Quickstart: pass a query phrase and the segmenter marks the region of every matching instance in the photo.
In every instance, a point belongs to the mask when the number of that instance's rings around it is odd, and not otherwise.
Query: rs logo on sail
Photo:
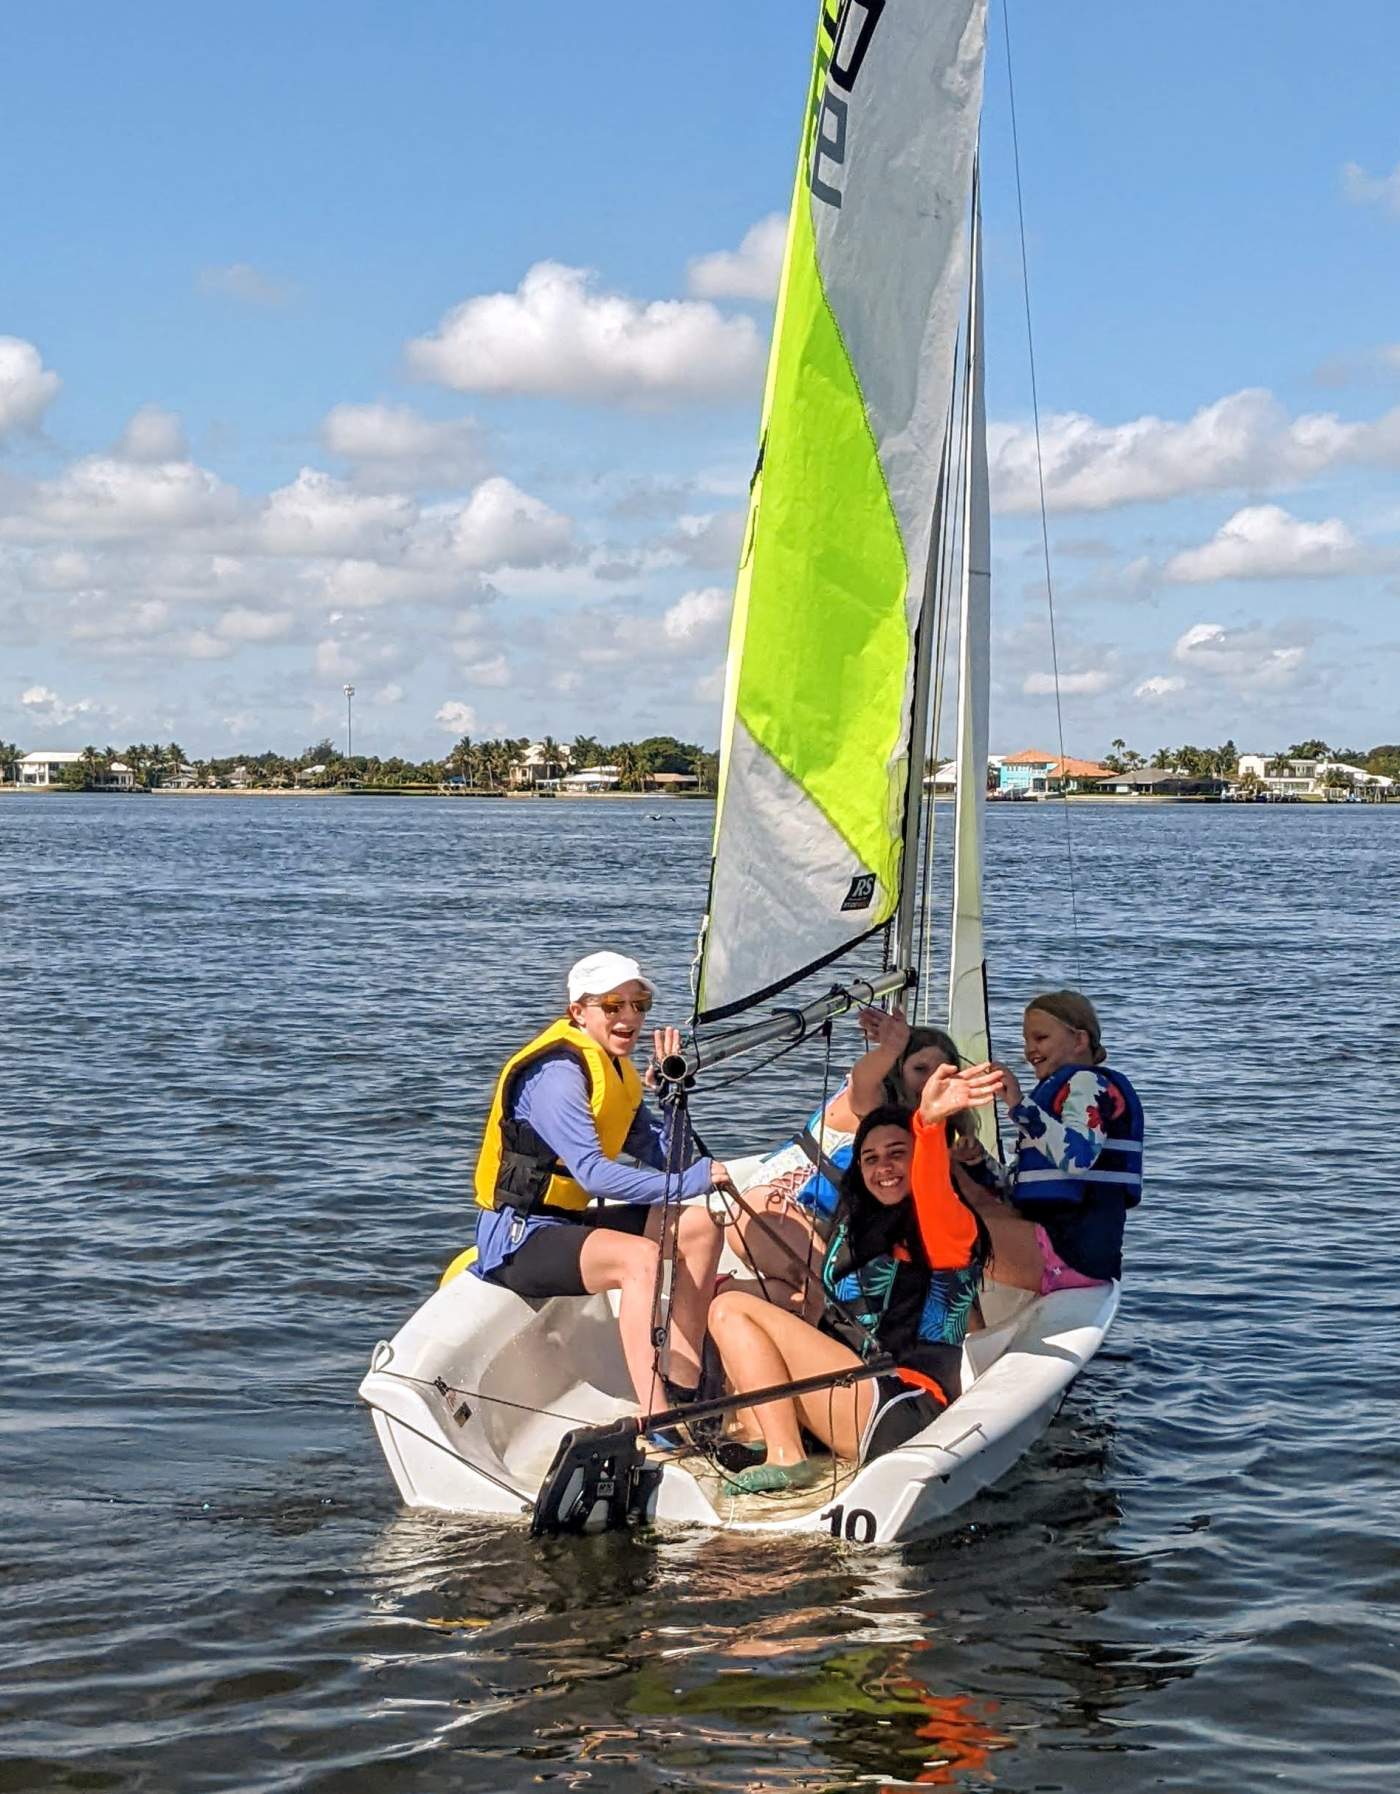
[[[823,45],[827,45],[826,79],[814,132],[810,171],[810,188],[815,197],[839,209],[843,193],[838,185],[846,161],[849,103],[847,97],[852,91],[888,0],[843,0],[838,14],[835,10],[836,0],[827,0],[822,22]]]

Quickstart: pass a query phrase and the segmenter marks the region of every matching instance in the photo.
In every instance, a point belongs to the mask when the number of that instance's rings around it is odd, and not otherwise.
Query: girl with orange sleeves
[[[1002,1091],[1003,1073],[989,1064],[962,1070],[945,1065],[932,1072],[912,1120],[902,1109],[879,1108],[861,1120],[822,1270],[823,1285],[866,1329],[859,1354],[841,1336],[841,1321],[811,1325],[792,1312],[741,1291],[720,1293],[710,1309],[709,1324],[731,1388],[740,1392],[851,1369],[877,1348],[893,1357],[897,1370],[853,1385],[770,1402],[753,1409],[763,1438],[751,1448],[766,1460],[729,1475],[737,1492],[771,1492],[810,1486],[823,1474],[802,1448],[803,1427],[846,1459],[877,1457],[920,1433],[960,1391],[961,1350],[986,1253],[986,1230],[951,1181],[948,1122],[960,1111],[989,1104]]]

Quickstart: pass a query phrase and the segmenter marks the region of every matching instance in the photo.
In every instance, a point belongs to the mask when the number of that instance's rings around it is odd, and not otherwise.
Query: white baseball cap
[[[569,971],[567,983],[569,1003],[580,1002],[585,996],[601,996],[631,981],[641,982],[654,997],[655,988],[634,959],[609,951],[600,951],[587,956],[575,963]]]

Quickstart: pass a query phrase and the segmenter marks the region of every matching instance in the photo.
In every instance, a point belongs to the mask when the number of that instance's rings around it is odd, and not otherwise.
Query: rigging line
[[[482,1391],[447,1384],[443,1379],[429,1379],[386,1368],[374,1373],[435,1390],[440,1394],[459,1396],[464,1399],[503,1406],[531,1414],[561,1420],[572,1426],[589,1426],[594,1422],[531,1404],[489,1394]]]
[[[940,560],[934,589],[935,623],[930,663],[933,674],[929,738],[933,749],[931,757],[925,743],[925,766],[931,759],[936,780],[942,714],[943,680],[946,667],[946,596],[951,566],[951,532],[947,519],[957,517],[956,503],[951,511],[945,504],[936,507],[939,538],[936,548]],[[920,815],[923,826],[922,876],[918,914],[918,946],[915,958],[921,976],[911,1004],[914,1022],[927,1025],[933,948],[931,914],[936,829],[933,799],[927,791],[921,794]],[[957,415],[956,399],[958,355],[954,344],[954,363],[939,480],[939,494],[946,494],[954,463],[952,448]]]
[[[1061,787],[1070,896],[1076,982],[1082,981],[1077,894],[1066,763],[1049,538],[1030,293],[1020,154],[1009,19],[1010,0],[1002,0],[1002,6],[1023,284],[1023,290],[1036,449],[1038,487],[1061,776]]]
[[[933,758],[936,774],[943,721],[950,639],[954,574],[967,550],[962,531],[964,485],[966,473],[966,395],[955,413],[952,407],[957,394],[957,376],[950,399],[950,415],[947,448],[952,505],[945,526],[944,562],[940,592],[936,656],[935,705],[933,721]],[[923,900],[932,917],[936,838],[936,791],[930,795],[927,807],[927,875]],[[921,1017],[928,1026],[932,987],[933,929],[930,921],[925,929],[927,979],[922,988]],[[953,454],[955,416],[963,419],[957,435],[958,454]],[[966,369],[964,365],[963,383],[966,388]]]
[[[681,1193],[689,1134],[686,1092],[682,1086],[676,1086],[667,1113],[664,1154],[665,1160],[657,1261],[651,1306],[652,1376],[647,1405],[655,1398],[658,1386],[666,1393],[666,1373],[662,1367],[663,1351],[669,1366],[671,1329],[678,1260]]]

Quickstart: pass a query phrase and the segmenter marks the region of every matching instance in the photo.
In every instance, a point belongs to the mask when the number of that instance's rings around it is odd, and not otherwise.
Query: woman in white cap
[[[663,1198],[689,1198],[730,1181],[724,1165],[704,1157],[687,1166],[679,1177],[666,1169],[661,1127],[643,1103],[643,1083],[631,1059],[656,993],[635,960],[606,950],[577,961],[567,976],[567,1011],[509,1058],[498,1080],[473,1181],[480,1208],[475,1274],[527,1297],[581,1295],[616,1289],[624,1354],[642,1412],[695,1398],[707,1317],[723,1236],[704,1207],[682,1208],[677,1217],[677,1267],[671,1302],[669,1373],[659,1375],[652,1334]],[[654,1036],[658,1057],[679,1044],[675,1029]],[[639,1163],[620,1164],[622,1153]]]

